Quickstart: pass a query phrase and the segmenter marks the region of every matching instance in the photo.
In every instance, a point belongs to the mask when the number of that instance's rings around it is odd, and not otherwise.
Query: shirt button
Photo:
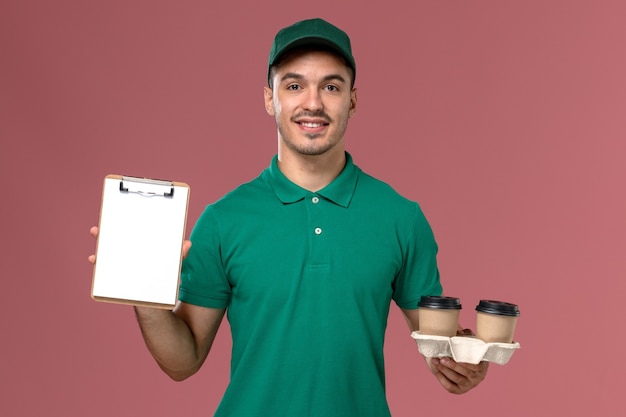
[[[316,235],[320,235],[322,233],[322,229],[318,227],[314,229],[314,231]]]
[[[317,196],[313,196],[311,201],[315,204],[317,204],[319,202],[319,198]]]

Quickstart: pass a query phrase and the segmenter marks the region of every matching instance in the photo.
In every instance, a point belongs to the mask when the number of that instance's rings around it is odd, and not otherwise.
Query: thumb
[[[188,255],[188,253],[192,245],[192,243],[190,240],[186,240],[183,242],[182,253],[183,258],[186,258]]]

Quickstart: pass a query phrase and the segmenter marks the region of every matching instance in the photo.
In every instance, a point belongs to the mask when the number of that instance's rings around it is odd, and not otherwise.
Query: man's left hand
[[[477,386],[485,377],[487,373],[489,362],[483,361],[477,364],[462,363],[458,363],[449,357],[444,357],[440,358],[433,358],[427,359],[428,364],[432,372],[444,388],[451,393],[458,394],[462,394]]]

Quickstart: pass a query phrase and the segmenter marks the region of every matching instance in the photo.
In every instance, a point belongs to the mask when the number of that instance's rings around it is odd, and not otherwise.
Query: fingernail
[[[450,363],[448,358],[444,357],[442,359],[441,357],[440,363],[444,365],[448,365]]]

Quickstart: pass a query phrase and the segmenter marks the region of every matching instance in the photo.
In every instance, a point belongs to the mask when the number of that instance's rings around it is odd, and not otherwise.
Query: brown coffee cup
[[[476,336],[480,339],[487,343],[512,343],[514,336],[516,324],[520,313],[517,305],[505,302],[492,300],[481,300],[476,309],[477,313],[476,322]]]
[[[419,333],[426,335],[432,335],[450,337],[455,336],[458,328],[459,317],[462,306],[458,298],[442,296],[423,296],[418,303],[419,313]]]

